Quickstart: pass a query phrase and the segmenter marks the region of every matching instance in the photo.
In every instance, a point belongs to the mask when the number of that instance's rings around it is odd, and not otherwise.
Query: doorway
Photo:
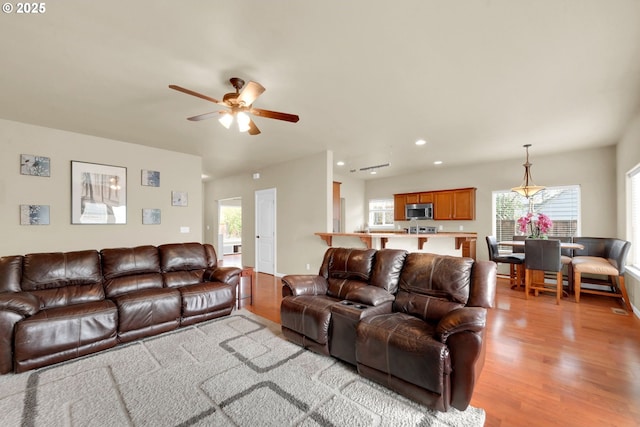
[[[275,275],[276,253],[276,188],[260,190],[255,191],[255,207],[256,237],[255,241],[256,255],[256,271],[268,274]]]
[[[241,198],[233,198],[231,199],[223,199],[218,202],[218,246],[220,254],[217,256],[223,260],[223,265],[242,266],[242,202]]]

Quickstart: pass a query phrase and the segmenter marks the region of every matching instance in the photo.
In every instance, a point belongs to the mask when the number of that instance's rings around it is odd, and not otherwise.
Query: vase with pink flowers
[[[553,223],[549,217],[542,213],[534,214],[530,212],[527,215],[520,217],[517,221],[520,233],[527,235],[528,238],[543,239],[548,239],[547,233],[551,230]]]

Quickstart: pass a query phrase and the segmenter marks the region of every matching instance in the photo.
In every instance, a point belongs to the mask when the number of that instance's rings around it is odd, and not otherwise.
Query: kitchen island
[[[440,241],[446,239],[452,239],[451,249],[459,250],[461,256],[476,258],[476,249],[477,233],[465,232],[441,232],[429,234],[412,234],[400,232],[346,233],[339,233],[317,232],[313,234],[318,236],[330,246],[333,246],[334,241],[333,237],[344,238],[357,238],[368,248],[386,248],[390,240],[394,241],[393,247],[399,247],[405,249],[403,241],[413,244],[417,242],[417,250],[425,249],[425,244],[429,241]],[[349,241],[345,239],[342,241]]]

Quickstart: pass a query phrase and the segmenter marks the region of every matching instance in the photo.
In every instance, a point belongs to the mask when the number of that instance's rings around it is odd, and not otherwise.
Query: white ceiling
[[[392,165],[379,171],[378,178],[434,167],[433,160],[445,161],[441,167],[488,160],[524,157],[523,144],[532,143],[531,155],[615,144],[640,104],[640,0],[407,0],[403,1],[185,0],[113,0],[107,1],[59,0],[45,2],[46,13],[39,15],[0,14],[0,118],[13,120],[203,156],[203,171],[214,178],[259,170],[266,166],[326,150],[334,151],[334,159],[346,161],[345,171],[388,162]],[[223,128],[215,119],[191,123],[186,117],[220,109],[215,104],[168,89],[168,84],[176,84],[219,99],[232,89],[227,79],[234,76],[259,82],[268,89],[253,106],[300,115],[298,124],[260,118],[253,119],[263,133],[254,137]],[[413,144],[421,137],[429,142],[421,148]],[[372,178],[365,172],[355,172],[360,178]]]

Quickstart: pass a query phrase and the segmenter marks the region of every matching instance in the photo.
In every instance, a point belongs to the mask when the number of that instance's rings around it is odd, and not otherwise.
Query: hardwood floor
[[[471,403],[486,410],[486,426],[640,426],[640,320],[632,315],[615,314],[611,308],[623,308],[615,299],[586,295],[577,305],[572,298],[565,297],[557,307],[554,295],[543,295],[525,300],[523,290],[511,290],[507,281],[499,278],[496,305],[489,313],[486,361]],[[280,321],[279,308],[281,293],[280,278],[258,273],[253,288],[253,305],[246,307],[249,311],[276,322]]]

